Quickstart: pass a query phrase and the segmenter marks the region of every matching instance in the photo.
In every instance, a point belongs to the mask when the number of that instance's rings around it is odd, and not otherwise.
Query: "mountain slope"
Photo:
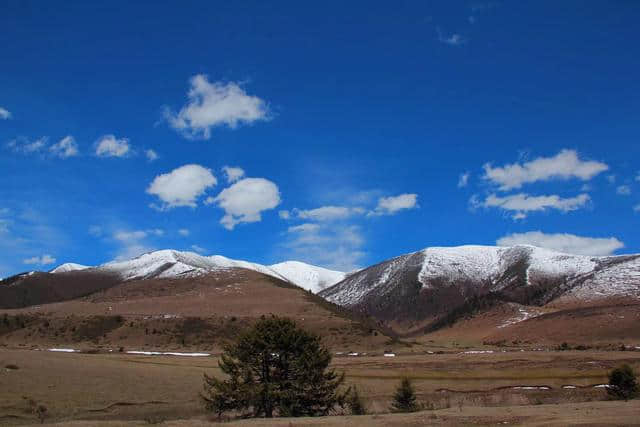
[[[184,252],[173,250],[159,250],[128,260],[111,262],[95,267],[90,267],[72,263],[63,264],[48,272],[33,272],[17,275],[0,281],[0,308],[16,308],[39,304],[44,304],[72,299],[115,286],[123,282],[138,280],[163,279],[183,279],[194,278],[212,273],[237,269],[245,269],[264,274],[314,292],[318,291],[343,279],[344,273],[329,270],[299,262],[292,261],[276,264],[271,267],[249,262],[230,259],[219,255],[204,256],[191,252]]]
[[[403,331],[417,331],[431,324],[441,325],[480,307],[487,307],[503,302],[514,302],[526,305],[544,305],[552,301],[570,301],[582,303],[588,301],[622,297],[640,298],[640,256],[596,257],[570,255],[530,246],[509,247],[475,246],[450,247],[434,247],[388,260],[353,274],[341,282],[321,292],[321,296],[332,302],[373,316]]]

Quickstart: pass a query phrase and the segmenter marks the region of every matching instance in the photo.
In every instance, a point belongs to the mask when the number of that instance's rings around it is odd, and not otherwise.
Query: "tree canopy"
[[[640,392],[640,388],[637,382],[635,373],[631,367],[625,364],[611,371],[609,375],[609,386],[606,391],[615,398],[627,400],[636,397]]]
[[[391,409],[394,412],[414,412],[419,410],[419,406],[416,400],[415,391],[411,382],[408,378],[403,378],[393,397]]]
[[[300,328],[292,320],[273,316],[268,318],[262,317],[253,327],[241,335],[233,344],[226,346],[218,365],[227,378],[221,379],[205,374],[203,399],[207,408],[221,416],[224,412],[233,411],[244,417],[302,416],[316,416],[327,415],[337,406],[344,406],[346,394],[339,389],[345,377],[328,368],[332,355],[322,344],[319,337]]]

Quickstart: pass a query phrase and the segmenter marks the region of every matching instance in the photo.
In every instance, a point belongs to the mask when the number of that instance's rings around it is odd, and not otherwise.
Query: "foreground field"
[[[624,362],[640,369],[640,352],[618,351],[609,352],[568,351],[560,352],[457,353],[409,355],[392,358],[378,357],[335,357],[334,368],[347,373],[347,383],[357,385],[370,412],[379,414],[366,417],[334,417],[319,419],[278,420],[271,423],[250,420],[247,425],[306,425],[364,424],[371,425],[476,424],[515,423],[565,425],[569,423],[613,423],[629,425],[640,421],[639,403],[596,402],[607,398],[604,389],[596,386],[605,382],[607,371]],[[217,359],[213,357],[181,357],[108,354],[57,353],[45,351],[0,349],[0,383],[0,424],[32,424],[38,421],[35,410],[40,405],[46,407],[46,421],[67,424],[75,420],[79,425],[135,425],[163,421],[170,425],[197,425],[207,420],[198,399],[204,372],[217,373]],[[387,410],[394,388],[403,375],[413,378],[421,402],[431,410],[409,415],[381,414]]]

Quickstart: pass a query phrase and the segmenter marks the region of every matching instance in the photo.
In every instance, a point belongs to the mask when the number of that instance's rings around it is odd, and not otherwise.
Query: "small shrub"
[[[622,399],[627,400],[632,399],[637,396],[640,391],[636,378],[636,374],[630,366],[625,364],[611,371],[609,375],[609,386],[607,389],[608,394],[617,399]]]
[[[352,415],[366,415],[366,409],[362,400],[355,386],[349,389],[346,399],[346,403]]]
[[[36,407],[35,411],[38,418],[41,424],[43,424],[47,416],[47,408],[43,405],[41,404]]]
[[[392,412],[414,412],[419,410],[419,406],[416,401],[415,391],[409,379],[407,378],[403,378],[394,395],[391,408]]]

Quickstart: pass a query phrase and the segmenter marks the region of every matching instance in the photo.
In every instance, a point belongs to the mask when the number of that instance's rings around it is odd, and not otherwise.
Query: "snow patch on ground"
[[[194,352],[195,353],[172,352],[145,351],[130,350],[125,352],[128,354],[143,355],[154,355],[175,356],[198,357],[207,357],[211,355],[210,353]]]
[[[67,348],[49,348],[48,351],[52,352],[56,352],[71,353],[78,352],[78,350]]]
[[[517,315],[508,319],[496,328],[503,328],[519,323],[528,319],[536,317],[542,314],[538,311],[529,307],[519,307]]]

